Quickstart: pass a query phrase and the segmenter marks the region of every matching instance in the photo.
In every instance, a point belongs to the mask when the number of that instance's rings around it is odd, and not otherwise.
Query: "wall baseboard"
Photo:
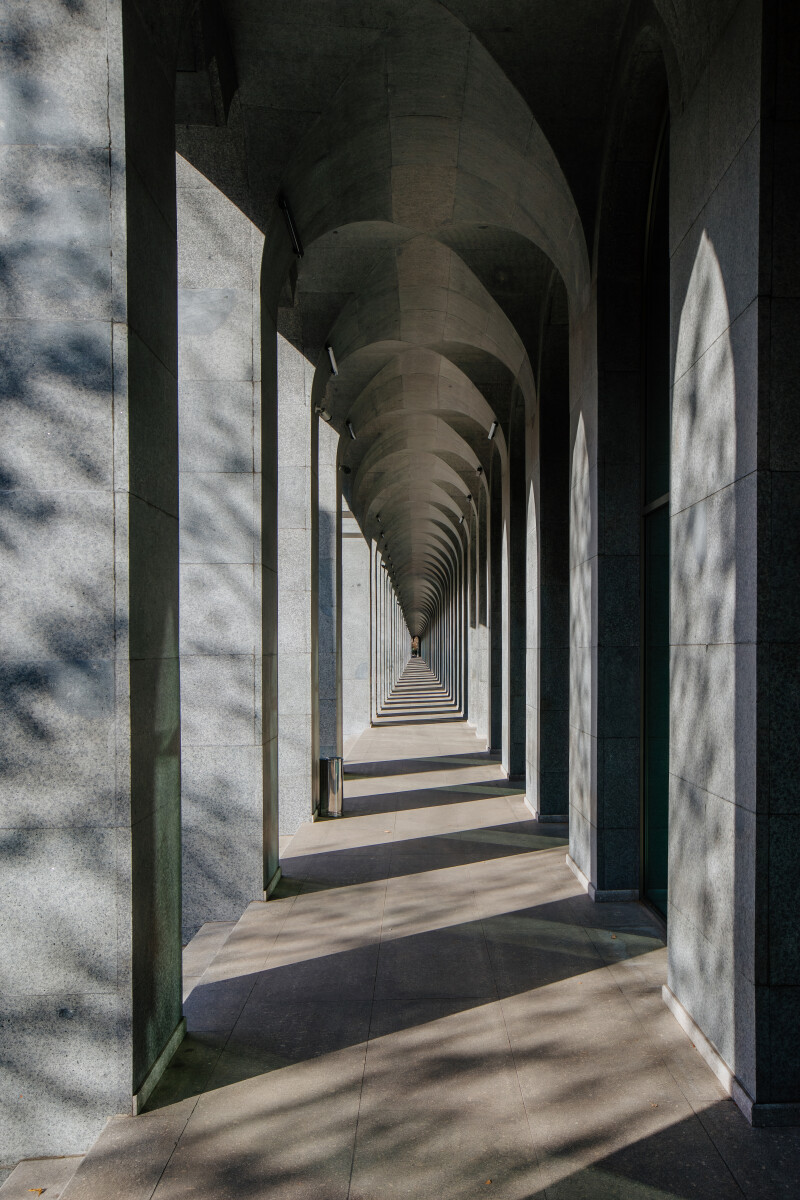
[[[542,823],[561,823],[566,824],[568,821],[568,814],[545,814],[537,812],[527,797],[528,796],[524,796],[524,803],[531,813],[534,819]]]
[[[566,863],[592,901],[598,903],[622,903],[639,901],[639,889],[598,889],[588,878],[569,854],[566,854]]]
[[[662,986],[662,997],[665,1004],[696,1049],[751,1125],[755,1127],[790,1127],[800,1125],[800,1102],[792,1102],[772,1104],[756,1102],[731,1070],[714,1045],[706,1036],[679,1000],[667,985]]]

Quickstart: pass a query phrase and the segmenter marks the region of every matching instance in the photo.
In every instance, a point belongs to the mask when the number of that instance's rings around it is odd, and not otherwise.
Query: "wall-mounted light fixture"
[[[476,469],[476,475],[481,476],[483,472],[483,468],[480,464]]]
[[[492,423],[488,433],[488,440],[491,441],[495,434],[498,427],[498,423],[495,419]]]
[[[322,406],[317,405],[314,410],[315,414],[321,417],[324,421],[329,422],[331,421],[332,417],[331,413]]]
[[[462,513],[459,517],[459,526],[463,525],[463,523],[464,517]]]
[[[338,376],[338,368],[333,348],[329,343],[326,348],[333,376]]]
[[[282,193],[278,198],[279,205],[284,214],[285,219],[292,243],[295,255],[299,258],[303,258],[304,252],[302,243],[294,221],[293,215],[287,199]]]
[[[351,468],[343,463],[339,468],[339,469],[343,474],[347,475],[351,475]]]
[[[351,422],[348,418],[345,423],[347,429],[352,439],[352,440],[356,440],[356,435]]]
[[[380,513],[376,513],[375,515],[376,521],[380,523],[381,522],[381,518]]]
[[[475,505],[475,500],[474,496],[470,493],[469,495],[469,499],[472,504]]]

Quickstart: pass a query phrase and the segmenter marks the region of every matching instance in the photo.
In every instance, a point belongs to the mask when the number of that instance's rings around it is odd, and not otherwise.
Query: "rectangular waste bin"
[[[331,817],[341,817],[343,813],[343,757],[332,757],[320,759],[320,815]]]

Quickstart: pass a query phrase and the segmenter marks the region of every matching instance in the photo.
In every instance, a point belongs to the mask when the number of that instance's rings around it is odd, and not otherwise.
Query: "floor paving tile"
[[[82,1156],[66,1156],[55,1158],[43,1158],[22,1160],[8,1175],[0,1188],[0,1200],[30,1200],[30,1193],[46,1195],[47,1200],[59,1200],[82,1160]]]
[[[209,930],[185,955],[194,985],[185,1007],[190,1031],[141,1117],[111,1123],[67,1187],[64,1200],[263,1200],[455,1200],[490,1195],[508,1200],[742,1200],[795,1200],[800,1167],[799,1131],[751,1130],[661,1002],[667,959],[660,924],[639,904],[595,905],[585,895],[565,863],[565,826],[536,821],[464,722],[371,728],[354,744],[345,775],[346,819],[305,824],[283,849],[284,878],[273,901],[251,904],[233,930]]]

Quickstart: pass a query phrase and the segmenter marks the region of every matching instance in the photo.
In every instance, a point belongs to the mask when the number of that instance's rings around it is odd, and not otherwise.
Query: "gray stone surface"
[[[658,134],[670,106],[670,380],[672,385],[671,976],[678,997],[756,1098],[757,1120],[796,1098],[799,968],[791,900],[798,870],[797,479],[797,23],[792,5],[735,0],[592,6],[455,3],[238,4],[193,6],[150,0],[110,8],[100,0],[13,0],[0,15],[0,582],[2,837],[7,859],[2,936],[11,988],[0,1050],[13,1061],[12,1140],[0,1142],[0,1158],[83,1148],[109,1114],[123,1111],[179,1022],[181,767],[186,928],[237,912],[277,878],[279,781],[284,828],[307,837],[321,752],[340,749],[346,696],[361,722],[408,718],[406,656],[414,632],[438,681],[413,718],[464,714],[546,816],[569,810],[571,858],[592,895],[636,890],[640,857],[641,470],[645,284],[641,268]],[[610,1176],[662,1191],[664,1181],[638,1172],[651,1141],[645,1129],[638,1152],[586,1163],[577,1150],[547,1192],[600,1192]],[[364,879],[389,861],[373,811],[329,880]],[[423,806],[399,820],[429,865],[445,871],[473,836],[429,841]],[[363,537],[365,595],[348,607],[341,495]],[[501,990],[530,981],[531,962],[490,931],[485,939]],[[541,1064],[519,1075],[547,1155],[558,1142],[555,1110],[537,1109]],[[472,979],[450,943],[430,987],[483,988],[485,954]],[[435,1145],[447,1161],[467,1160],[473,1126],[467,1113]],[[404,980],[389,963],[375,970],[413,1006],[424,953],[415,948]],[[241,1083],[239,1059],[207,1043],[200,1056],[220,1084]],[[350,1187],[346,1129],[323,1188]],[[379,1176],[370,1152],[356,1155],[352,1181],[369,1196]],[[379,1077],[364,1109],[364,1128],[375,1131],[383,1093]],[[329,1029],[330,1039],[361,1037],[362,1011]],[[546,1042],[582,1051],[582,1031],[548,1030]],[[286,196],[305,251],[296,256],[277,194]],[[479,1098],[505,1114],[502,1070]],[[417,1159],[407,1189],[436,1190]],[[375,936],[349,983],[370,975]],[[153,1138],[175,1146],[174,1127],[154,1121]],[[696,1126],[680,1154],[704,1158]],[[359,1057],[348,1043],[347,1100]],[[395,867],[419,877],[405,848]],[[204,1020],[230,1009],[212,999]],[[108,1144],[127,1142],[119,1121]]]
[[[370,725],[370,549],[357,527],[356,521],[349,512],[342,512],[342,543],[341,547],[342,569],[341,634],[342,724],[344,744],[346,748]]]
[[[53,1158],[31,1159],[21,1161],[2,1183],[0,1194],[4,1200],[28,1200],[29,1194],[46,1194],[52,1200],[58,1200],[82,1161],[82,1156]]]
[[[232,932],[206,926],[190,948],[200,957],[206,936],[219,947],[191,993],[188,1035],[142,1118],[111,1123],[75,1177],[68,1200],[106,1193],[166,1197],[191,1189],[201,1195],[380,1196],[400,1182],[404,1195],[459,1197],[479,1189],[511,1196],[660,1196],[672,1191],[764,1200],[792,1195],[800,1147],[797,1130],[751,1130],[659,998],[667,957],[657,924],[641,905],[592,905],[563,863],[564,827],[533,822],[518,790],[497,787],[495,766],[466,722],[370,729],[355,744],[348,761],[349,818],[303,825],[284,849],[285,880],[274,902],[250,905]],[[317,1139],[295,1128],[298,1109],[312,1120]]]
[[[278,558],[278,756],[280,832],[293,834],[302,822],[310,819],[318,804],[319,784],[318,602],[318,575],[313,565],[318,487],[316,429],[313,434],[310,392],[312,373],[293,312],[285,312],[278,336],[278,478],[277,482]]]
[[[149,820],[162,830],[176,813],[177,681],[172,628],[177,601],[174,525],[175,472],[174,269],[169,218],[137,190],[135,147],[124,159],[120,14],[90,2],[75,9],[12,5],[3,15],[2,64],[3,219],[4,413],[2,478],[4,493],[3,701],[8,742],[2,755],[9,805],[5,809],[3,1058],[8,1063],[0,1160],[84,1150],[110,1113],[128,1108],[136,1074],[159,1053],[177,1021],[178,979],[167,952],[141,957],[141,945],[168,946],[175,935],[177,857],[142,856]],[[127,119],[144,125],[157,175],[172,136],[168,109],[147,112],[134,83],[127,92]],[[141,590],[145,542],[158,600],[145,604]],[[151,997],[146,1034],[133,1021],[133,994]],[[156,698],[142,680],[148,672],[164,684]],[[144,511],[154,501],[164,506],[160,519],[149,520]],[[160,181],[168,195],[173,178],[168,168]],[[128,47],[135,80],[135,36]],[[161,907],[140,902],[158,892]],[[157,482],[144,463],[158,464]],[[161,88],[156,69],[149,88]]]
[[[261,670],[262,628],[260,429],[260,363],[258,261],[263,238],[237,206],[184,158],[178,158],[178,224],[181,518],[181,614],[183,753],[183,938],[188,940],[204,922],[234,919],[249,900],[261,897],[265,885]]]

